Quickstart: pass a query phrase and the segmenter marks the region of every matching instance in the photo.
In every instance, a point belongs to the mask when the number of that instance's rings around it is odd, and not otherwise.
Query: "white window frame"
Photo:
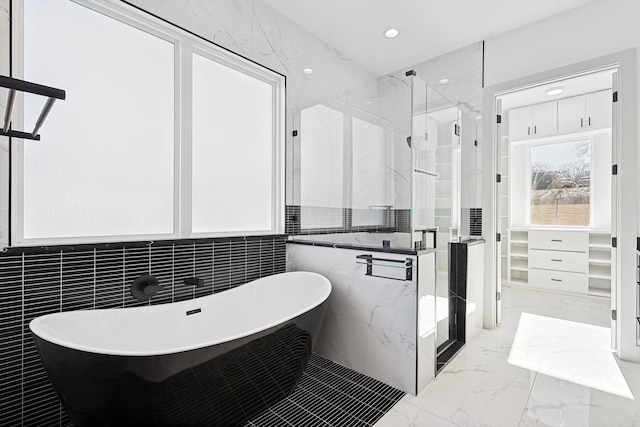
[[[526,212],[526,222],[528,229],[544,229],[549,228],[556,229],[579,230],[592,230],[594,221],[594,208],[593,203],[594,199],[593,176],[594,171],[592,154],[593,152],[593,137],[589,135],[567,138],[553,139],[549,141],[533,142],[524,142],[527,146],[526,153],[526,204],[525,208]],[[531,178],[532,172],[531,153],[531,149],[538,146],[551,145],[573,142],[588,141],[589,145],[590,175],[589,206],[590,210],[589,225],[543,224],[531,224],[531,197],[532,185]]]
[[[153,234],[69,237],[61,238],[24,238],[24,209],[24,144],[34,143],[46,144],[46,135],[43,131],[43,142],[25,141],[13,138],[11,158],[12,172],[10,221],[11,225],[11,245],[18,246],[133,241],[167,239],[222,237],[244,235],[263,235],[282,234],[284,230],[285,160],[285,76],[249,60],[127,4],[117,0],[69,0],[174,44],[175,48],[174,69],[174,180],[173,233]],[[272,86],[273,112],[271,199],[271,226],[269,230],[234,231],[198,233],[192,233],[192,53],[198,54],[262,81]],[[24,38],[24,0],[12,0],[13,45],[13,76],[20,79],[24,74]],[[23,128],[23,110],[22,97],[18,93],[13,122],[16,127]]]

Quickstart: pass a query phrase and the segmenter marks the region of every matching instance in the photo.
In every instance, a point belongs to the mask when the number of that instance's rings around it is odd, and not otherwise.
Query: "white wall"
[[[617,280],[620,285],[617,297],[619,354],[622,358],[640,360],[640,351],[635,345],[635,238],[638,227],[637,211],[638,191],[636,168],[638,162],[636,146],[640,123],[637,119],[636,109],[640,96],[636,80],[639,67],[637,52],[629,50],[640,48],[640,2],[611,0],[591,3],[584,6],[485,41],[485,74],[484,113],[486,120],[484,141],[493,141],[493,126],[489,125],[494,117],[493,97],[495,93],[543,80],[556,78],[592,67],[603,66],[619,60],[622,66],[621,77],[620,105],[622,110],[621,121],[621,148],[618,163],[620,188],[619,198],[622,202],[619,208],[618,255],[621,273]],[[491,248],[495,243],[495,229],[491,223],[494,203],[491,193],[495,171],[493,148],[489,143],[485,157],[485,173],[484,186],[484,215],[485,233]],[[495,263],[492,259],[494,251],[488,251],[486,282],[487,282],[485,327],[493,327],[492,316],[495,306]]]

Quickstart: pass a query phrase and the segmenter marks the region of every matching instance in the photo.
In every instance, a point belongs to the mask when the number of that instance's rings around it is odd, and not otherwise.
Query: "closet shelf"
[[[611,292],[608,290],[604,289],[600,289],[590,288],[587,293],[590,295],[597,296],[605,297],[609,297],[611,296]]]
[[[600,279],[609,280],[611,279],[610,275],[594,274],[589,274],[588,278]]]
[[[0,86],[9,89],[8,93],[4,118],[4,124],[0,131],[0,135],[31,140],[40,140],[40,136],[38,132],[44,123],[54,104],[57,99],[64,100],[67,93],[63,90],[5,76],[0,75]],[[16,96],[16,92],[23,92],[48,97],[31,133],[27,132],[12,130],[10,129],[12,122],[12,115]]]
[[[610,259],[589,259],[589,264],[595,265],[610,266],[612,263]]]
[[[603,244],[589,243],[589,248],[592,249],[610,249],[612,245],[608,244]]]

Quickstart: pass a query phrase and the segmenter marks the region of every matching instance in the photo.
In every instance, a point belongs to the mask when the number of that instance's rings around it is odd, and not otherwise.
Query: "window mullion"
[[[176,215],[179,220],[178,236],[183,238],[190,237],[192,233],[192,151],[192,129],[193,91],[192,76],[192,44],[187,40],[183,39],[179,46],[180,73],[178,82],[180,93],[177,107],[180,118],[180,138],[177,150],[176,166],[179,174],[179,183],[177,187],[177,197],[179,201],[176,208]]]

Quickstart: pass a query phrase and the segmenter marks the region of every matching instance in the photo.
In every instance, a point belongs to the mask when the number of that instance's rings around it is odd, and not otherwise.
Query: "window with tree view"
[[[579,140],[574,141],[531,146],[530,153],[531,174],[530,225],[589,226],[591,222],[591,140]]]

